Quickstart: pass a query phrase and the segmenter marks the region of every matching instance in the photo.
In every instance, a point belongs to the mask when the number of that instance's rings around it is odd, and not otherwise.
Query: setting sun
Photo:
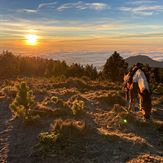
[[[26,43],[29,45],[36,45],[38,41],[38,36],[37,35],[29,34],[25,36],[26,40]]]

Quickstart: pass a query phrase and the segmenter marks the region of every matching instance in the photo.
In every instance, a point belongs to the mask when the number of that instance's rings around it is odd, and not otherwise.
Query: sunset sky
[[[0,51],[7,49],[17,54],[47,56],[74,53],[84,54],[88,52],[92,54],[98,52],[102,55],[104,53],[110,53],[116,50],[127,56],[130,55],[143,54],[148,55],[158,60],[163,60],[163,0],[80,0],[60,0],[56,1],[52,0],[0,0]],[[28,34],[38,36],[37,44],[31,45],[26,43],[26,37]]]

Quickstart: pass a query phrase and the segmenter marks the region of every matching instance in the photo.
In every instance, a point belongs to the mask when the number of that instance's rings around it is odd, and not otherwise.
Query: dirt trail
[[[8,141],[11,134],[12,126],[11,119],[12,117],[8,107],[8,103],[4,101],[0,101],[0,162],[5,163],[7,162],[7,160],[9,149],[9,141]]]

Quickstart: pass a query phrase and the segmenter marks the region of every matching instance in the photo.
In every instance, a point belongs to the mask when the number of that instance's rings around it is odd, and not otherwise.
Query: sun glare
[[[38,36],[36,35],[30,34],[28,34],[24,37],[26,38],[26,43],[29,45],[34,45],[32,46],[37,45],[38,41]]]

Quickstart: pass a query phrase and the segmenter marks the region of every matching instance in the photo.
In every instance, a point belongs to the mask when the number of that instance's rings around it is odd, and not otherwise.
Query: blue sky
[[[117,45],[126,44],[127,47],[132,41],[135,46],[142,44],[157,47],[161,47],[163,42],[163,0],[0,0],[0,40],[4,42],[8,40],[13,40],[13,47],[14,45],[14,40],[23,40],[25,34],[38,34],[43,41],[56,40],[63,40],[70,39],[68,40],[80,39],[97,39],[96,43],[94,42],[89,42],[89,44],[99,45],[102,39],[104,40],[103,44],[119,44]],[[12,42],[10,42],[10,47],[12,47]]]
[[[61,29],[66,26],[71,27],[79,27],[79,26],[87,28],[89,25],[90,28],[95,27],[101,27],[98,34],[104,35],[112,33],[117,32],[117,30],[121,33],[133,34],[152,33],[163,33],[163,21],[161,21],[163,18],[163,1],[161,0],[103,0],[85,0],[81,1],[71,0],[60,0],[56,1],[52,0],[5,0],[0,0],[0,23],[10,22],[9,25],[13,22],[20,24],[26,23],[31,24],[31,29],[37,30],[37,25],[43,24],[46,27],[62,27]],[[97,30],[91,30],[88,28],[88,30],[80,31],[80,35],[93,35]],[[53,34],[59,36],[66,36],[70,34],[65,32],[64,33],[65,28],[56,34]],[[70,32],[72,36],[74,35],[78,36],[79,32],[74,30],[74,33]],[[47,35],[54,33],[47,30]],[[69,29],[67,28],[67,29],[69,33]],[[46,30],[42,32],[45,33]],[[0,32],[3,33],[3,31]]]
[[[22,12],[21,16],[19,13],[19,17],[23,17],[30,18],[28,17],[30,16],[26,14],[32,13],[34,14],[36,10],[37,12],[34,17],[38,17],[40,13],[44,15],[44,17],[52,18],[58,17],[63,19],[66,17],[65,16],[71,19],[74,18],[78,18],[83,20],[83,16],[87,16],[87,18],[104,17],[106,16],[110,18],[121,18],[121,16],[135,16],[133,15],[142,16],[152,16],[151,19],[152,21],[152,17],[156,17],[157,15],[157,19],[158,21],[161,17],[163,9],[163,1],[161,0],[84,0],[80,1],[76,0],[60,0],[56,1],[52,0],[28,0],[30,1],[24,0],[0,0],[1,5],[0,6],[1,11],[0,9],[2,15],[9,14],[13,14],[18,17],[17,12]],[[30,17],[31,20],[33,18],[31,17]],[[77,14],[76,16],[74,15]]]

